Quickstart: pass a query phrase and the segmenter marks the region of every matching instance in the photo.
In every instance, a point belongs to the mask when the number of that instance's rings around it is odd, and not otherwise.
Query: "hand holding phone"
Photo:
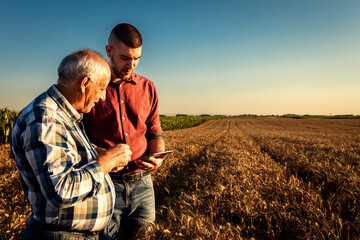
[[[137,159],[134,162],[139,168],[147,171],[151,171],[156,169],[160,167],[161,166],[164,159],[169,153],[173,152],[173,150],[169,150],[169,151],[160,152],[147,155]]]
[[[168,154],[173,152],[173,150],[167,150],[169,151],[160,152],[147,155],[140,158],[138,159],[143,160],[144,160],[150,157],[160,158],[164,159]]]

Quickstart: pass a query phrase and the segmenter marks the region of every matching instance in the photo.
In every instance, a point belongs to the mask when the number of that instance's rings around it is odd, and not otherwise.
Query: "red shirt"
[[[129,145],[132,152],[132,161],[147,154],[147,142],[151,139],[162,136],[162,131],[159,118],[158,99],[157,91],[153,82],[139,75],[133,73],[130,79],[120,84],[111,81],[106,90],[106,100],[98,102],[92,109],[90,113],[84,115],[83,121],[87,135],[92,143],[98,146],[106,149],[120,143],[125,143]],[[134,163],[129,163],[128,167],[117,173],[120,174],[127,172],[135,172],[139,171]]]

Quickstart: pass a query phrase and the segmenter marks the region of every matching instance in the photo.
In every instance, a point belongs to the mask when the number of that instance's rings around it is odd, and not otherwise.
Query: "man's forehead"
[[[142,45],[136,48],[130,47],[120,40],[115,40],[117,41],[113,41],[110,45],[112,48],[117,49],[129,49],[129,51],[132,50],[140,50],[142,49]]]
[[[126,46],[115,48],[115,52],[116,50],[117,54],[122,55],[129,57],[141,57],[141,55],[142,47],[136,48],[131,48],[125,45]]]
[[[102,88],[106,88],[109,83],[111,79],[111,73],[106,72],[106,74],[104,71],[102,78],[101,78],[99,82],[98,80],[98,86]]]

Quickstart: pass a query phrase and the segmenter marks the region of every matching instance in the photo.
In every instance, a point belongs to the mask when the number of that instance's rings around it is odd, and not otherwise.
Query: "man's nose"
[[[134,68],[135,64],[135,60],[134,59],[130,59],[128,62],[128,66],[127,67],[131,69]]]

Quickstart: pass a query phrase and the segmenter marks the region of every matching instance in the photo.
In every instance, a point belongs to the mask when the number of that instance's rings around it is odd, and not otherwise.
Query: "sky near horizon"
[[[142,57],[135,72],[148,78],[154,82],[159,94],[161,114],[224,114],[228,115],[251,114],[319,114],[323,115],[348,114],[360,115],[360,1],[356,0],[246,0],[207,1],[203,0],[143,1],[68,1],[36,1],[0,0],[0,108],[19,110],[57,81],[57,67],[64,56],[78,49],[89,48],[99,51],[105,56],[105,47],[109,33],[116,24],[126,22],[133,24],[141,32],[143,39]]]

